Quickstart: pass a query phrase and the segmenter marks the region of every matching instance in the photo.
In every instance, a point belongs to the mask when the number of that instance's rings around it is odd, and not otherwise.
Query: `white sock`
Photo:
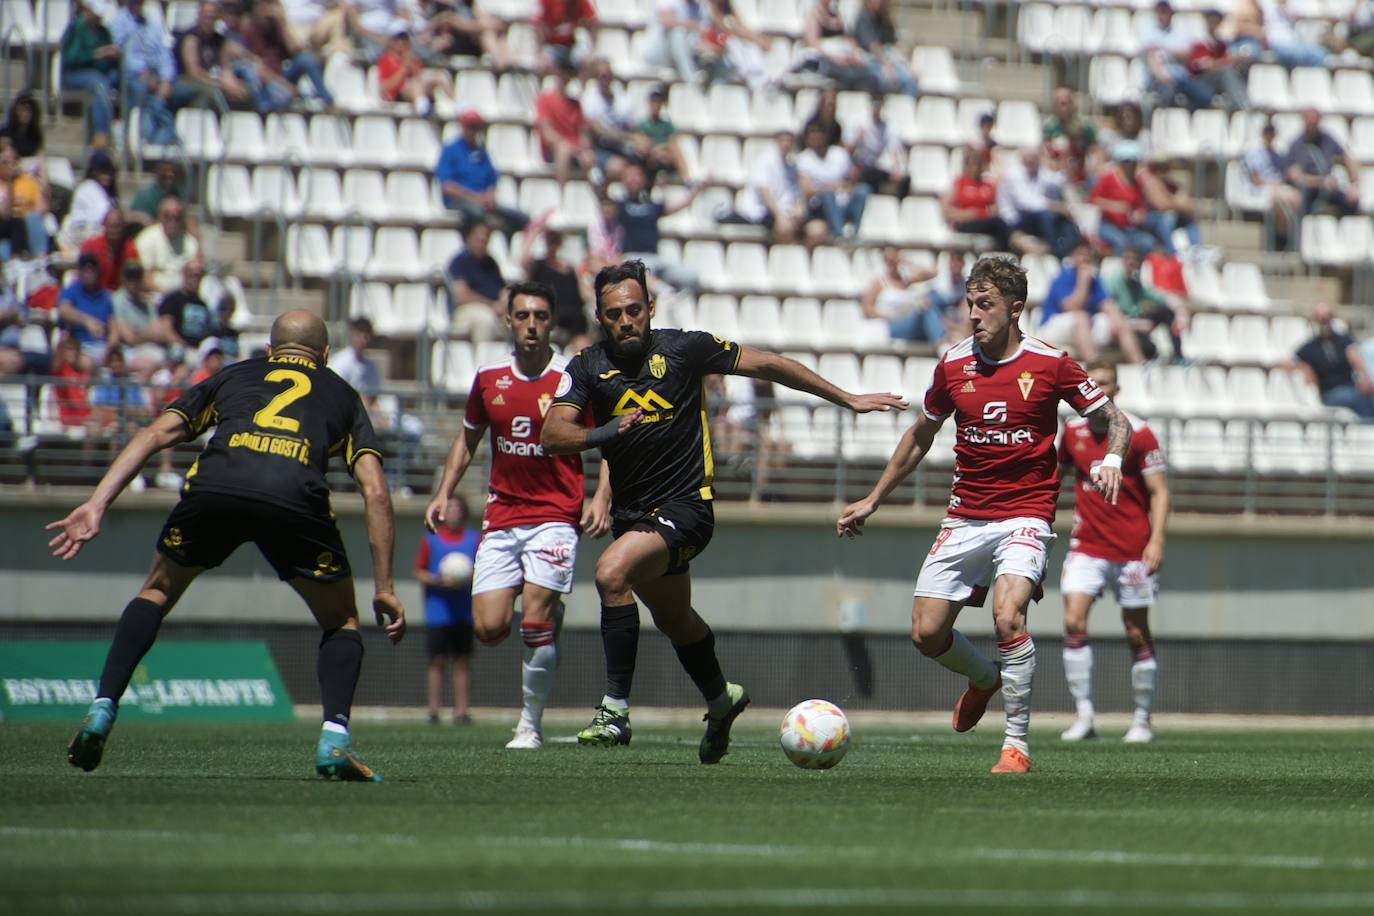
[[[322,723],[322,730],[325,731],[345,735],[349,735],[349,731],[344,725],[331,721]]]
[[[1091,684],[1093,661],[1093,654],[1091,646],[1085,644],[1079,647],[1069,647],[1067,643],[1062,653],[1064,671],[1070,692],[1076,704],[1077,715],[1080,719],[1091,720],[1094,716],[1094,708],[1091,698]]]
[[[630,707],[630,701],[626,698],[615,698],[608,695],[604,695],[601,705],[614,708],[626,714]]]
[[[523,707],[519,724],[539,730],[542,724],[542,716],[553,685],[554,674],[557,664],[557,644],[551,643],[543,646],[525,648],[522,663],[522,681]]]
[[[952,631],[950,642],[945,651],[932,658],[938,663],[950,670],[963,675],[980,688],[987,688],[995,683],[997,676],[997,669],[993,662],[976,649],[958,629]]]
[[[1027,739],[1030,714],[1032,681],[1035,669],[1035,647],[1031,636],[1027,633],[1009,640],[999,641],[998,647],[1001,666],[1002,692],[1006,716],[1006,729],[1003,747],[1013,747],[1024,753],[1028,753]]]
[[[1152,656],[1136,661],[1131,668],[1131,681],[1135,702],[1135,722],[1140,723],[1149,722],[1153,703],[1158,665],[1156,659]]]

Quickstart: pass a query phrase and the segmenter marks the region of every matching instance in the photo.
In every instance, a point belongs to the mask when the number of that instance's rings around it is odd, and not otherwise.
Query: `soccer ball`
[[[837,765],[847,753],[850,735],[849,723],[843,711],[829,701],[811,698],[795,706],[786,715],[781,725],[781,747],[786,757],[796,766],[807,769],[828,769]]]
[[[441,560],[439,565],[438,574],[447,586],[454,588],[466,586],[471,582],[473,574],[473,561],[467,554],[460,552],[452,552],[445,555]]]

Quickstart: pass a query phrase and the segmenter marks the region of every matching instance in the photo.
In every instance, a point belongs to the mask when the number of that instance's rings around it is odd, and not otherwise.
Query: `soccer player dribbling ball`
[[[974,265],[965,288],[972,335],[946,352],[937,364],[917,421],[903,434],[879,481],[868,496],[844,508],[836,524],[838,536],[862,536],[864,522],[927,454],[940,427],[952,415],[956,422],[955,469],[948,513],[919,573],[912,612],[912,639],[920,652],[969,680],[954,709],[953,728],[960,733],[974,728],[992,697],[1000,688],[1006,711],[1006,737],[994,773],[1026,773],[1032,766],[1027,742],[1035,651],[1026,623],[1027,610],[1045,572],[1059,485],[1054,445],[1059,401],[1066,401],[1083,416],[1099,414],[1106,427],[1107,453],[1092,476],[1106,502],[1116,504],[1131,428],[1125,416],[1068,354],[1021,334],[1018,324],[1027,294],[1025,271],[1008,259],[983,258]],[[982,605],[990,582],[998,653],[997,664],[977,650],[953,625],[964,605]]]
[[[1094,468],[1105,458],[1108,430],[1096,413],[1066,423],[1058,454],[1060,468],[1074,471],[1076,506],[1070,549],[1064,561],[1060,584],[1065,612],[1064,670],[1076,707],[1076,721],[1060,736],[1067,742],[1096,737],[1091,690],[1093,658],[1087,627],[1091,605],[1109,587],[1120,607],[1133,659],[1130,675],[1135,701],[1134,719],[1123,739],[1128,743],[1146,743],[1154,739],[1151,717],[1157,670],[1147,615],[1156,595],[1156,574],[1164,560],[1165,528],[1170,501],[1164,453],[1149,426],[1135,417],[1129,418],[1133,428],[1118,500],[1114,505],[1107,502],[1092,478]],[[1093,364],[1088,374],[1110,398],[1118,393],[1117,371],[1112,364]]]
[[[315,314],[299,310],[284,313],[272,323],[268,357],[238,362],[188,390],[125,446],[86,502],[46,528],[59,530],[50,542],[55,557],[70,561],[98,534],[105,511],[154,453],[216,429],[187,475],[180,499],[162,528],[151,570],[141,590],[123,611],[102,671],[95,699],[68,748],[68,762],[88,772],[98,767],[122,697],[138,664],[153,645],[162,622],[191,583],[205,570],[219,566],[242,543],[252,540],[278,575],[302,597],[323,630],[317,665],[324,720],[314,759],[318,775],[374,783],[382,780],[353,750],[348,725],[363,656],[350,564],[332,514],[325,472],[331,455],[340,454],[362,491],[374,576],[373,613],[393,644],[405,635],[404,609],[393,591],[394,518],[377,439],[359,394],[327,366],[329,348],[326,324]]]
[[[539,444],[543,423],[568,360],[551,348],[555,292],[544,284],[524,281],[507,288],[507,324],[512,334],[512,355],[478,370],[466,407],[463,430],[450,449],[438,491],[426,510],[425,521],[431,532],[443,521],[449,498],[467,470],[486,430],[490,428],[492,463],[472,586],[472,610],[475,632],[482,644],[494,647],[509,635],[517,596],[521,599],[520,633],[525,646],[522,661],[522,714],[507,749],[542,748],[542,715],[553,685],[562,608],[561,596],[571,593],[579,530],[598,538],[609,529],[609,487],[604,467],[596,495],[584,510],[583,466],[579,455],[551,455]]]
[[[638,596],[649,608],[657,627],[670,638],[681,664],[707,702],[706,729],[699,746],[699,761],[714,765],[727,753],[731,726],[750,701],[744,687],[726,681],[716,655],[712,630],[692,606],[689,562],[707,546],[713,533],[713,460],[703,392],[705,374],[737,374],[770,381],[815,395],[858,413],[906,408],[905,402],[892,393],[855,395],[841,390],[794,361],[696,331],[652,329],[653,305],[644,263],[632,260],[600,270],[594,281],[597,318],[607,339],[578,353],[568,364],[543,427],[543,447],[558,455],[600,447],[610,471],[614,541],[599,558],[596,571],[608,688],[592,722],[577,735],[581,744],[609,746],[630,743],[629,699],[639,636]],[[588,430],[579,419],[590,406],[596,426]]]

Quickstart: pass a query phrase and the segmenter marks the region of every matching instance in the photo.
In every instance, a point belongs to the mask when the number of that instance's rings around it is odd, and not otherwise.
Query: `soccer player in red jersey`
[[[880,479],[868,496],[846,507],[837,521],[837,535],[860,536],[865,520],[926,455],[942,423],[953,414],[957,429],[955,470],[948,514],[920,572],[912,612],[912,639],[919,651],[969,679],[952,717],[955,731],[966,732],[980,720],[992,695],[1001,688],[1007,720],[1004,744],[993,773],[1027,773],[1031,768],[1027,739],[1035,656],[1025,614],[1044,574],[1059,483],[1054,450],[1058,402],[1065,401],[1081,414],[1100,414],[1107,431],[1107,455],[1092,475],[1105,501],[1115,504],[1131,430],[1127,418],[1068,355],[1020,332],[1018,324],[1027,296],[1026,271],[1007,259],[983,258],[974,265],[966,285],[966,299],[973,335],[947,351],[937,364],[920,416],[901,438]],[[993,597],[993,622],[998,644],[998,664],[983,655],[953,625],[965,604],[981,605],[991,581]]]
[[[604,467],[595,497],[585,508],[582,463],[579,455],[548,455],[540,444],[543,421],[568,361],[550,347],[555,294],[547,285],[525,281],[507,288],[507,322],[513,334],[513,356],[478,370],[467,404],[463,432],[451,446],[439,487],[424,516],[431,531],[443,520],[448,500],[468,468],[487,428],[491,430],[492,461],[488,496],[474,569],[472,613],[476,637],[485,645],[496,645],[509,634],[517,595],[522,598],[521,635],[526,645],[522,665],[523,711],[508,748],[536,749],[542,746],[542,714],[550,692],[557,663],[556,639],[562,606],[560,596],[571,592],[579,530],[597,538],[610,529],[610,490]]]
[[[1068,422],[1057,453],[1061,471],[1072,469],[1075,475],[1076,510],[1070,546],[1060,578],[1065,610],[1064,668],[1070,691],[1076,703],[1077,719],[1060,737],[1069,742],[1095,737],[1091,684],[1093,657],[1087,634],[1088,617],[1094,601],[1109,587],[1119,604],[1133,657],[1131,680],[1136,706],[1133,721],[1123,740],[1132,744],[1152,741],[1151,713],[1157,672],[1147,615],[1156,594],[1155,574],[1163,563],[1166,522],[1170,503],[1164,455],[1153,432],[1143,421],[1130,416],[1133,432],[1124,464],[1120,495],[1115,505],[1107,503],[1091,476],[1107,453],[1107,426],[1094,414]],[[1109,398],[1118,392],[1117,371],[1112,364],[1092,364],[1088,373]]]

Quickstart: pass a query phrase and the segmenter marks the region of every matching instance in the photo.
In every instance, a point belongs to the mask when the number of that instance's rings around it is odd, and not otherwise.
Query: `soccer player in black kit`
[[[303,598],[323,630],[317,665],[325,719],[316,751],[316,772],[323,777],[376,782],[382,779],[353,751],[347,725],[363,656],[350,564],[332,515],[325,473],[330,457],[339,455],[358,483],[363,498],[375,580],[373,612],[393,643],[405,635],[404,609],[392,590],[394,519],[377,440],[359,394],[326,366],[330,348],[324,321],[308,311],[290,311],[278,317],[271,328],[269,357],[235,363],[185,393],[124,447],[89,499],[65,518],[46,527],[59,530],[50,542],[55,556],[69,561],[98,533],[106,509],[155,452],[216,430],[187,475],[181,496],[159,536],[152,568],[140,592],[123,611],[101,674],[96,697],[68,749],[69,763],[89,772],[98,766],[121,699],[138,664],[153,644],[163,619],[197,575],[222,563],[242,542],[253,541],[278,575]]]
[[[629,698],[638,645],[639,617],[636,595],[648,606],[657,627],[671,639],[681,664],[707,701],[706,730],[698,750],[701,763],[716,764],[728,750],[730,726],[750,701],[743,686],[726,682],[716,656],[712,630],[692,607],[689,562],[709,544],[713,530],[713,462],[702,382],[707,374],[737,374],[767,380],[820,397],[858,413],[905,409],[906,403],[896,394],[849,394],[792,360],[696,331],[651,329],[654,308],[643,262],[632,260],[600,270],[594,281],[597,317],[607,340],[583,350],[568,364],[542,428],[542,446],[553,455],[599,447],[610,468],[614,541],[597,561],[596,580],[601,600],[601,629],[607,669],[607,692],[590,725],[577,735],[580,743],[606,746],[630,743]],[[584,427],[578,419],[590,404],[597,427]]]

